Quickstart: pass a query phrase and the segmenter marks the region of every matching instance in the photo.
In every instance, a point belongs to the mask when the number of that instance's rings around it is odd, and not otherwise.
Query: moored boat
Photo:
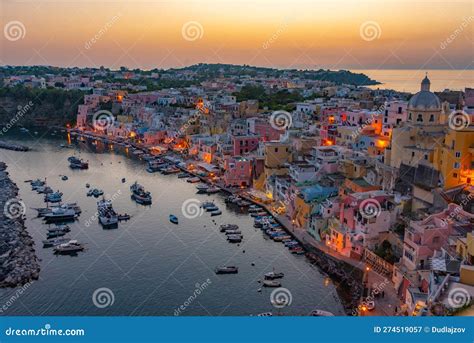
[[[269,272],[263,275],[266,280],[271,280],[283,278],[285,273],[279,272],[271,271],[273,272]]]
[[[217,193],[220,192],[221,189],[219,187],[215,186],[210,186],[212,187],[207,188],[206,193],[211,194]]]
[[[49,202],[54,203],[61,202],[62,200],[62,195],[64,194],[58,191],[57,192],[49,193],[45,195],[44,200],[45,202]]]
[[[48,248],[56,246],[62,244],[68,243],[72,239],[63,237],[61,238],[50,238],[42,241],[43,245],[43,248]]]
[[[74,220],[78,215],[74,209],[73,208],[65,207],[53,207],[50,212],[46,213],[42,215],[46,222],[51,222],[70,221]]]
[[[197,184],[196,188],[198,192],[207,192],[207,191],[209,188],[210,187],[206,184],[202,183],[198,185]]]
[[[170,213],[169,218],[170,222],[176,224],[178,224],[178,219],[175,215],[171,214]]]
[[[112,206],[112,201],[103,199],[97,203],[98,207],[98,211],[99,223],[104,227],[110,227],[117,226],[118,222],[118,216]]]
[[[84,246],[76,241],[77,240],[72,240],[67,243],[59,245],[54,248],[54,253],[59,254],[71,254],[79,251],[83,251],[84,250]]]
[[[318,310],[313,310],[310,314],[310,316],[334,316],[334,314],[328,311],[321,310],[317,309]]]
[[[150,205],[152,202],[152,197],[150,193],[150,192],[145,191],[144,187],[136,182],[134,184],[130,186],[130,189],[132,193],[131,198],[136,202],[143,205]]]
[[[262,285],[265,287],[281,287],[281,283],[277,280],[262,280]]]
[[[221,266],[215,268],[215,273],[218,274],[234,274],[238,273],[238,267],[234,266]]]

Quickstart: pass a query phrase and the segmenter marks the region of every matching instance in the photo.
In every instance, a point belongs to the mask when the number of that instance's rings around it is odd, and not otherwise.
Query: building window
[[[408,119],[411,120],[412,120],[412,114],[410,111]]]
[[[425,161],[426,160],[428,160],[428,156],[426,153],[424,156]]]
[[[434,115],[432,114],[431,113],[429,121],[432,122],[434,122]]]
[[[456,158],[460,158],[461,156],[461,152],[456,152],[455,155]]]
[[[413,158],[415,156],[415,152],[412,151],[412,154],[411,154]]]
[[[457,178],[458,174],[457,176],[457,173],[453,173],[453,178]]]
[[[275,154],[276,153],[278,152],[278,148],[273,149],[275,150]]]
[[[460,163],[458,162],[454,162],[454,164],[453,168],[455,169],[459,169],[460,167]]]
[[[422,114],[418,114],[417,118],[417,122],[423,122],[423,118]]]

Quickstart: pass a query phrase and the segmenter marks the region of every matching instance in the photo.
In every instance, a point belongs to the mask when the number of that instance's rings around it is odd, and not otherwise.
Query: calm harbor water
[[[383,83],[378,85],[370,86],[373,89],[395,89],[393,90],[415,93],[420,90],[420,82],[425,76],[426,71],[431,82],[431,91],[443,91],[444,89],[459,90],[464,90],[465,87],[474,88],[474,70],[422,70],[391,70],[381,69],[379,70],[352,70],[355,72],[363,73],[373,79]]]
[[[26,225],[36,244],[36,250],[41,262],[40,280],[34,282],[15,301],[8,301],[16,291],[11,289],[0,289],[0,305],[9,304],[3,315],[171,315],[195,293],[196,285],[210,280],[210,284],[182,311],[180,315],[247,315],[270,311],[277,313],[270,301],[271,288],[264,288],[259,292],[260,285],[257,281],[273,268],[286,274],[281,284],[291,292],[292,304],[280,312],[286,315],[304,315],[315,309],[330,311],[338,315],[344,314],[334,286],[328,278],[302,256],[291,255],[282,244],[266,239],[260,230],[253,228],[253,220],[246,214],[225,206],[223,195],[196,195],[195,186],[173,175],[150,174],[145,171],[145,162],[127,157],[124,148],[97,146],[81,143],[76,150],[58,147],[67,140],[50,137],[37,140],[24,133],[10,141],[32,146],[35,150],[25,153],[0,150],[0,161],[6,162],[11,176],[20,188],[20,196],[27,206]],[[52,188],[64,192],[63,202],[77,202],[83,210],[78,221],[70,225],[72,229],[69,236],[86,244],[87,250],[75,256],[54,256],[52,249],[43,249],[41,242],[45,237],[47,227],[31,208],[44,207],[43,196],[31,190],[31,185],[22,181],[44,177]],[[131,221],[120,223],[117,229],[104,230],[93,217],[96,211],[96,198],[86,196],[86,184],[103,189],[108,198],[113,197],[115,211],[132,215]],[[186,219],[181,212],[182,203],[191,197],[201,201],[214,200],[224,214],[212,218],[206,213],[195,219]],[[153,194],[153,204],[147,207],[138,205],[130,199],[129,185],[136,180]],[[234,223],[239,225],[244,235],[244,241],[239,245],[227,243],[217,227],[223,223]],[[105,308],[97,308],[92,301],[93,291],[103,287],[110,289],[114,295],[114,304]],[[67,157],[74,153],[89,162],[90,168],[84,171],[68,169]],[[233,275],[215,275],[213,270],[216,265],[238,265],[240,273]],[[179,226],[171,224],[167,218],[171,212],[180,218]],[[62,181],[60,175],[67,175],[70,180]],[[126,184],[120,181],[126,177]]]

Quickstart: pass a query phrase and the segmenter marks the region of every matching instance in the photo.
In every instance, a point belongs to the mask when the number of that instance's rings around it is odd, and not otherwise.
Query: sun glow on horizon
[[[167,2],[159,1],[113,1],[109,2],[43,1],[34,2],[10,2],[3,4],[3,26],[12,21],[19,21],[24,24],[26,33],[24,38],[12,41],[2,36],[2,63],[16,65],[45,64],[63,66],[101,66],[149,69],[157,67],[179,67],[200,62],[246,64],[282,68],[372,69],[417,68],[425,64],[432,68],[465,68],[471,65],[471,44],[474,17],[466,17],[472,11],[471,4],[462,2],[392,1],[387,2],[344,0],[314,2],[303,0],[289,1],[246,0],[237,2],[208,0]],[[441,44],[465,23],[461,33],[444,49]]]

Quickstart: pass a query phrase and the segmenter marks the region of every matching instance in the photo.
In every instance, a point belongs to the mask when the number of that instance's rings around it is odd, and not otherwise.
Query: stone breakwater
[[[18,195],[18,186],[10,179],[5,163],[0,162],[0,200],[0,287],[14,287],[23,285],[39,278],[40,265],[34,249],[34,241],[28,233],[24,223],[23,212],[19,215],[9,215],[8,208],[8,202],[12,199],[16,199]]]
[[[29,147],[21,145],[8,143],[3,141],[0,141],[0,149],[3,149],[17,151],[28,151],[30,150]]]

